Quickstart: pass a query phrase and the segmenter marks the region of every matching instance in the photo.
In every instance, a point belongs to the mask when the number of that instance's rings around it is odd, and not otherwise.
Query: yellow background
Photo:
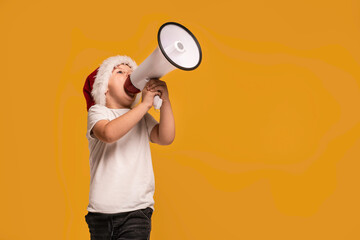
[[[359,1],[287,1],[283,0],[221,1],[20,1],[1,0],[0,5],[1,33],[1,101],[0,236],[0,240],[35,239],[90,239],[85,219],[90,179],[88,142],[85,136],[87,112],[82,90],[85,79],[105,58],[118,54],[129,55],[139,64],[156,48],[158,28],[167,21],[179,22],[190,29],[201,43],[203,60],[199,68],[191,72],[175,70],[161,79],[167,82],[176,124],[176,138],[171,146],[151,145],[156,187],[151,239],[360,239],[359,223],[360,97],[360,26]],[[151,108],[150,112],[158,121],[160,114]]]

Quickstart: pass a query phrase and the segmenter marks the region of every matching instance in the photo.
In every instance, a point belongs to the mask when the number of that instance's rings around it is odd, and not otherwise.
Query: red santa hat
[[[87,112],[91,106],[95,104],[99,104],[105,106],[106,106],[106,98],[105,93],[108,87],[108,82],[113,71],[115,67],[121,64],[125,64],[129,66],[134,71],[137,67],[136,62],[129,57],[125,55],[119,55],[110,57],[103,61],[103,63],[88,76],[85,82],[83,89],[83,93],[85,97],[87,105]],[[131,107],[132,109],[140,100],[142,94],[138,93]]]

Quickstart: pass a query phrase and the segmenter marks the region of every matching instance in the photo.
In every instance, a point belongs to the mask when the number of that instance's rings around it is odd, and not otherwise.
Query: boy
[[[124,88],[125,79],[138,67],[130,57],[118,55],[107,59],[87,78],[83,91],[87,102],[88,116],[87,131],[86,136],[89,142],[90,160],[90,187],[88,212],[85,217],[92,239],[149,239],[151,230],[151,217],[154,210],[154,202],[153,197],[155,185],[149,141],[162,145],[168,145],[173,142],[175,135],[175,124],[166,83],[158,79],[151,79],[142,91],[142,102],[136,106],[140,99],[140,94],[130,94]],[[163,101],[160,111],[160,124],[147,111],[152,107],[155,94],[159,96]]]

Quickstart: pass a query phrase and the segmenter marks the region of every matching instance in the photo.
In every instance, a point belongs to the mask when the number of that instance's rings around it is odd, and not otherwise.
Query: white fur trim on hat
[[[118,55],[116,56],[110,57],[103,61],[99,68],[94,81],[93,88],[91,92],[92,96],[93,97],[96,104],[100,104],[101,105],[106,106],[106,96],[105,94],[108,88],[108,82],[112,74],[113,70],[117,65],[122,64],[126,64],[130,66],[128,67],[131,67],[133,71],[137,68],[137,66],[136,62],[129,57],[125,55]],[[138,103],[141,97],[141,92],[137,94],[135,99],[131,107],[132,108]]]

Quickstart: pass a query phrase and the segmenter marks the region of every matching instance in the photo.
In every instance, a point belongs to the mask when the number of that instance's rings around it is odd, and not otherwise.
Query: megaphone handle
[[[160,108],[162,105],[162,100],[157,94],[154,98],[153,105],[155,109],[160,109]]]

